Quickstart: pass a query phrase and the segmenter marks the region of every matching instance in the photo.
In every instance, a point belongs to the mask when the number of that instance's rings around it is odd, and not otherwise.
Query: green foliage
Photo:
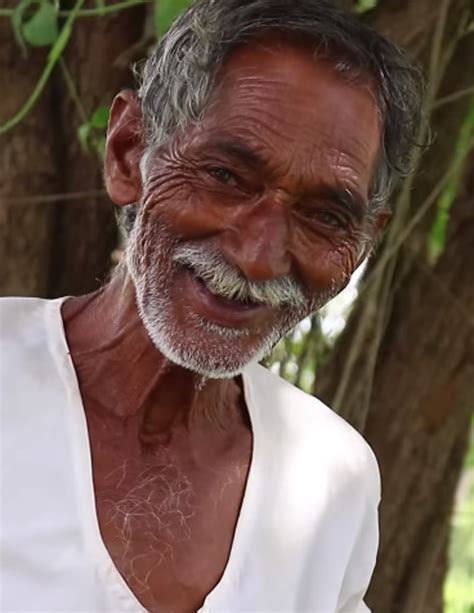
[[[472,137],[474,134],[474,97],[472,97],[469,109],[464,122],[463,123],[455,149],[451,169],[451,177],[441,195],[438,201],[437,208],[437,214],[428,239],[428,261],[434,265],[444,249],[451,208],[458,194],[463,172],[465,162],[469,151],[472,145]]]
[[[355,11],[360,14],[372,9],[378,4],[378,0],[358,0],[357,4],[356,5]]]
[[[156,0],[155,9],[155,30],[158,37],[163,35],[168,29],[178,15],[191,4],[191,0]]]
[[[22,32],[24,39],[29,45],[37,47],[49,46],[53,44],[58,37],[58,18],[57,11],[53,5],[47,2],[41,2],[33,15],[23,26]]]
[[[90,125],[94,128],[101,130],[107,128],[109,113],[111,107],[103,105],[99,106],[93,114],[90,120]]]
[[[453,521],[453,528],[450,545],[449,556],[449,570],[444,589],[444,598],[445,604],[444,613],[474,613],[474,481],[470,488],[468,497],[456,512]]]
[[[56,8],[46,0],[20,0],[14,9],[11,16],[11,21],[15,37],[23,52],[26,56],[26,42],[30,45],[39,47],[52,45],[58,37],[58,12]]]
[[[33,3],[34,0],[20,0],[13,11],[11,15],[11,22],[16,41],[19,45],[22,50],[24,55],[26,55],[26,47],[25,43],[23,39],[22,31],[22,27],[24,18],[24,14],[29,6]]]
[[[474,442],[472,443],[470,447],[466,460],[466,467],[469,468],[474,469]]]
[[[71,35],[74,22],[83,4],[84,0],[76,0],[74,7],[68,16],[48,55],[47,63],[29,98],[20,110],[10,119],[0,126],[0,134],[4,133],[11,129],[23,120],[33,107],[40,96],[53,70],[60,58],[68,42]]]
[[[312,393],[316,376],[319,369],[324,362],[330,350],[331,343],[322,331],[321,314],[314,314],[299,325],[292,332],[277,343],[272,352],[263,362],[264,365],[284,378],[305,391]]]
[[[100,15],[104,14],[104,10],[106,5],[104,0],[96,0],[96,6],[99,11],[99,15]]]
[[[78,139],[84,152],[92,150],[98,154],[100,158],[103,158],[105,147],[105,136],[110,108],[108,106],[102,105],[96,109],[92,116],[88,120],[83,122],[78,129]],[[190,4],[191,0],[158,0],[155,4],[155,23],[156,31],[158,36],[164,34],[181,11],[183,10]],[[96,0],[96,4],[98,8],[103,10],[105,6],[103,0]]]
[[[105,105],[101,105],[95,110],[90,119],[82,124],[78,130],[78,137],[83,151],[88,151],[92,149],[98,154],[100,158],[103,158],[105,147],[105,134],[108,122],[110,107]]]
[[[58,10],[57,6],[48,0],[19,0],[14,9],[0,9],[0,18],[6,17],[10,19],[16,40],[25,56],[27,52],[27,44],[34,47],[51,46],[45,67],[26,102],[14,115],[0,126],[0,134],[7,132],[20,123],[28,114],[34,106],[41,95],[71,36],[75,20],[79,17],[99,17],[103,15],[118,12],[141,4],[145,4],[151,0],[127,0],[106,5],[104,0],[96,0],[96,8],[81,10],[85,0],[76,0],[71,10]],[[80,138],[82,143],[87,142],[89,127],[80,127]],[[104,136],[96,137],[96,149],[103,148]],[[66,17],[60,32],[58,27],[58,17]]]
[[[474,417],[472,417],[470,427],[471,436],[470,443],[464,466],[467,470],[468,468],[474,469]]]

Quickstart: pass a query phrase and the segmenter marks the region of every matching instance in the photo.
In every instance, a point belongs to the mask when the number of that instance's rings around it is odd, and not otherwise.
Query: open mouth
[[[187,266],[185,267],[204,291],[209,292],[215,299],[220,301],[223,306],[227,306],[231,308],[241,308],[246,309],[259,308],[266,305],[265,304],[249,297],[243,298],[231,298],[220,294],[216,294],[194,268]]]
[[[214,293],[207,284],[194,270],[189,267],[185,267],[188,287],[190,291],[189,297],[192,298],[192,306],[206,319],[229,327],[247,325],[253,322],[255,317],[259,316],[269,309],[268,305],[252,300],[244,300],[228,298]]]
[[[229,298],[216,293],[212,291],[207,284],[204,279],[197,274],[194,270],[191,271],[194,276],[196,280],[202,287],[213,295],[217,300],[221,301],[223,305],[227,305],[234,308],[237,307],[252,309],[251,308],[264,306],[263,303],[257,301],[250,298],[241,299],[233,298]]]

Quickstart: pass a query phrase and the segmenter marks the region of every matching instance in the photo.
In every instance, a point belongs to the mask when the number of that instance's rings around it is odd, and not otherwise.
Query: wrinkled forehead
[[[218,74],[211,100],[203,119],[203,125],[212,130],[239,131],[243,137],[272,146],[278,152],[283,147],[306,160],[325,149],[343,152],[353,157],[361,172],[372,172],[380,149],[381,135],[381,122],[376,99],[369,83],[353,83],[335,70],[330,58],[318,56],[304,44],[298,45],[282,40],[275,41],[271,39],[251,43],[235,49],[229,56]]]

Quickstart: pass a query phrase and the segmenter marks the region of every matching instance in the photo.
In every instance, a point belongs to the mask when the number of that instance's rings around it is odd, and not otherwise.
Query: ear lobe
[[[131,90],[125,90],[116,96],[111,107],[106,144],[105,164],[104,169],[106,188],[110,198],[116,205],[126,205],[139,201],[141,193],[141,175],[139,165],[144,149],[142,134],[142,116],[140,103],[137,94]]]
[[[381,238],[386,227],[392,217],[392,212],[387,208],[383,208],[382,210],[376,213],[370,225],[370,240],[365,242],[365,244],[359,255],[355,269],[357,269],[363,262],[367,258],[372,254],[374,248]]]
[[[392,217],[392,211],[387,208],[383,208],[382,210],[377,213],[373,222],[373,228],[376,240],[378,240],[382,235],[387,225],[390,221]]]

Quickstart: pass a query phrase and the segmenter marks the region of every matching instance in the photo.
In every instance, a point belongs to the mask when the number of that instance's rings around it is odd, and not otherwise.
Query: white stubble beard
[[[207,378],[230,378],[240,374],[249,363],[259,361],[268,354],[276,343],[300,321],[309,314],[307,306],[304,310],[293,310],[284,318],[271,327],[264,336],[253,344],[246,347],[237,341],[250,335],[247,329],[225,327],[203,319],[193,312],[189,316],[193,330],[178,329],[178,322],[173,321],[172,298],[169,291],[169,285],[180,266],[172,260],[177,243],[166,225],[157,221],[149,222],[144,207],[140,206],[125,252],[125,263],[135,288],[136,299],[139,315],[150,338],[157,349],[170,361]],[[312,301],[311,312],[315,311],[328,301],[332,296],[320,296]],[[202,335],[207,338],[198,338]]]
[[[232,378],[241,372],[249,363],[259,361],[270,352],[275,343],[298,322],[286,321],[280,326],[275,326],[260,340],[248,349],[244,349],[237,341],[249,335],[246,329],[224,327],[201,319],[196,313],[191,316],[194,330],[188,331],[178,329],[172,315],[172,299],[167,286],[179,267],[171,258],[176,244],[166,226],[157,222],[148,224],[141,206],[129,238],[125,254],[125,263],[135,288],[136,300],[139,314],[145,328],[155,347],[170,361],[207,378]],[[195,330],[209,337],[205,343],[194,335]]]

